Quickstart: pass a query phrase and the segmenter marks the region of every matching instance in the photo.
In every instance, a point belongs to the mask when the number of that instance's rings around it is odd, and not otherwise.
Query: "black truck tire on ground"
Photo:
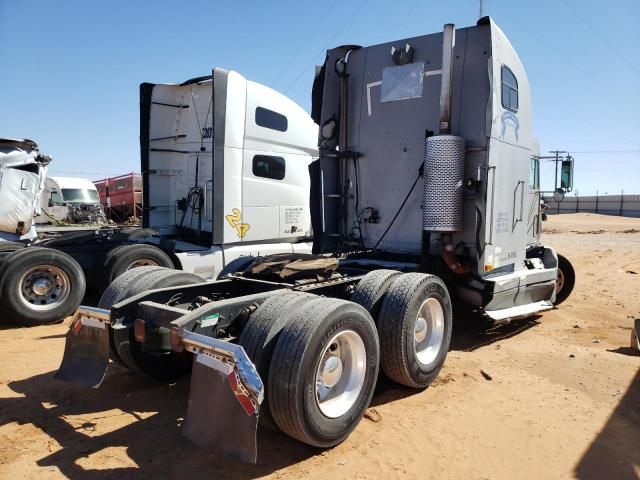
[[[6,241],[0,241],[0,252],[12,252],[26,247],[26,244],[20,242]]]
[[[452,309],[450,297],[445,284],[436,276],[417,273],[407,273],[395,279],[386,295],[379,315],[378,328],[381,346],[381,366],[385,374],[393,381],[414,388],[425,388],[435,379],[443,365],[449,348],[452,328]]]
[[[190,371],[192,363],[192,355],[187,352],[166,352],[161,355],[156,355],[143,351],[141,344],[135,341],[133,328],[111,329],[118,356],[124,365],[134,372],[153,380],[163,382],[172,381],[182,376]],[[152,271],[138,278],[131,285],[127,292],[127,298],[149,290],[184,285],[191,285],[204,282],[202,278],[194,274],[163,268]]]
[[[152,245],[144,244],[128,244],[118,246],[111,249],[106,255],[102,271],[103,287],[105,288],[119,276],[128,270],[138,267],[145,266],[156,266],[173,269],[174,265],[170,257],[162,250]]]
[[[325,448],[335,446],[344,440],[358,424],[370,402],[375,388],[379,365],[379,342],[374,322],[369,313],[361,306],[349,301],[321,297],[298,307],[290,323],[281,331],[272,358],[268,379],[270,395],[267,400],[274,419],[279,428],[288,435],[310,445]]]
[[[142,267],[127,271],[123,274],[117,277],[106,289],[103,293],[96,307],[108,310],[116,303],[131,296],[129,292],[133,284],[141,277],[149,274],[154,271],[162,269],[162,267]],[[114,330],[109,327],[110,358],[120,365],[126,367],[120,358],[115,344],[114,335]]]
[[[117,277],[104,291],[98,303],[97,308],[109,309],[116,303],[130,296],[129,292],[132,286],[138,279],[155,271],[164,270],[164,267],[142,267],[130,270]]]
[[[228,275],[239,272],[244,271],[254,261],[256,257],[249,255],[239,257],[228,263],[220,272],[217,277],[218,280],[226,278]]]
[[[575,272],[573,267],[567,258],[562,255],[558,254],[558,274],[556,290],[556,299],[553,305],[558,305],[567,299],[571,293],[575,285]]]
[[[281,331],[289,322],[297,307],[318,297],[310,294],[299,292],[287,292],[280,294],[276,294],[260,305],[256,311],[251,315],[240,336],[238,342],[244,349],[247,355],[254,364],[259,375],[264,383],[265,391],[265,399],[269,397],[268,381],[269,367],[274,349]],[[279,429],[274,421],[270,412],[267,399],[262,404],[260,411],[259,421],[262,426],[275,430]]]
[[[2,266],[5,258],[15,251],[25,247],[27,245],[19,242],[7,241],[0,241],[0,283],[1,281],[1,272],[5,271]],[[0,323],[4,323],[9,321],[9,319],[3,311],[1,302],[0,305]]]
[[[371,315],[376,323],[384,297],[392,283],[402,272],[384,269],[379,269],[367,273],[358,284],[351,297],[351,301],[363,306]]]
[[[37,247],[29,247],[12,252],[3,259],[0,274],[0,303],[3,317],[25,326],[32,326],[59,323],[76,310],[85,294],[86,286],[84,274],[79,264],[69,255],[53,249]]]

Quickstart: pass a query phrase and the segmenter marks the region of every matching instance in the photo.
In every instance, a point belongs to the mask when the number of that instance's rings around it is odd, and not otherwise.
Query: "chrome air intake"
[[[461,137],[450,135],[439,135],[426,138],[425,146],[424,175],[423,210],[423,230],[435,232],[450,232],[463,231],[463,190],[465,147],[465,140]]]

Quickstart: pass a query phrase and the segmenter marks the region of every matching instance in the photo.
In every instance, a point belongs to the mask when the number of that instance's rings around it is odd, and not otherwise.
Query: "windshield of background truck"
[[[99,196],[97,191],[88,189],[62,189],[62,196],[64,202],[74,202],[78,203],[82,202],[87,203],[99,203]]]

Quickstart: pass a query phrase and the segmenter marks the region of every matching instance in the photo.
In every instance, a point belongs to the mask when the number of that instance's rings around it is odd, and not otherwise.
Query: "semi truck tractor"
[[[343,46],[329,50],[313,84],[312,116],[319,125],[319,159],[309,164],[310,208],[314,234],[312,254],[262,255],[224,279],[209,283],[181,282],[176,271],[149,268],[125,273],[107,288],[97,308],[79,307],[67,334],[65,353],[56,377],[98,388],[112,360],[145,377],[166,382],[191,372],[191,385],[183,432],[198,445],[247,462],[257,461],[257,424],[279,430],[304,443],[324,449],[339,444],[357,426],[370,402],[381,369],[391,381],[422,390],[436,378],[447,357],[455,315],[470,309],[489,319],[504,321],[540,313],[560,304],[570,294],[575,277],[569,261],[541,242],[537,142],[531,129],[531,95],[526,72],[513,46],[493,20],[485,16],[474,26],[457,30],[449,24],[440,32],[367,47]],[[228,153],[213,158],[214,182],[219,172],[227,173]],[[211,139],[230,134],[224,122],[213,120]],[[264,116],[278,131],[288,125],[279,116]],[[151,210],[150,215],[169,223],[164,212]],[[181,103],[168,97],[161,102],[173,105]],[[571,168],[564,179],[570,183]]]
[[[108,224],[99,196],[96,186],[88,179],[71,177],[46,177],[45,186],[41,196],[41,214],[35,217],[36,228],[40,227],[40,232],[47,232],[47,225],[63,225],[67,226],[89,224],[99,226]]]
[[[180,84],[141,84],[140,89],[140,143],[144,198],[143,227],[127,228],[85,226],[40,228],[40,236],[32,225],[45,186],[46,168],[50,158],[39,154],[34,142],[3,143],[8,151],[18,145],[25,160],[19,165],[0,159],[3,166],[0,187],[0,221],[6,242],[0,243],[0,310],[2,318],[29,325],[60,321],[77,309],[87,287],[102,293],[115,278],[130,269],[141,266],[155,266],[182,270],[184,279],[213,280],[241,267],[255,256],[276,253],[311,252],[311,227],[308,201],[309,187],[308,165],[317,155],[317,126],[303,109],[283,95],[263,85],[247,80],[238,73],[215,68],[211,75],[190,80]],[[56,190],[65,196],[65,189]]]

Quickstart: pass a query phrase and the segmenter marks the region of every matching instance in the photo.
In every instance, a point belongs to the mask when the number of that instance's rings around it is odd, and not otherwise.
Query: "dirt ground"
[[[187,403],[188,381],[160,387],[112,366],[100,390],[85,389],[60,382],[52,378],[61,358],[68,321],[60,325],[27,329],[0,325],[0,478],[182,478],[237,479],[261,478],[502,479],[527,478],[640,479],[640,359],[629,346],[632,320],[640,317],[640,220],[587,214],[549,216],[543,240],[570,258],[578,274],[574,294],[561,306],[538,317],[488,329],[466,319],[458,319],[452,347],[441,375],[428,390],[417,392],[386,383],[378,386],[370,413],[344,443],[333,449],[320,452],[274,432],[259,431],[259,465],[232,464],[192,445],[179,434]]]

